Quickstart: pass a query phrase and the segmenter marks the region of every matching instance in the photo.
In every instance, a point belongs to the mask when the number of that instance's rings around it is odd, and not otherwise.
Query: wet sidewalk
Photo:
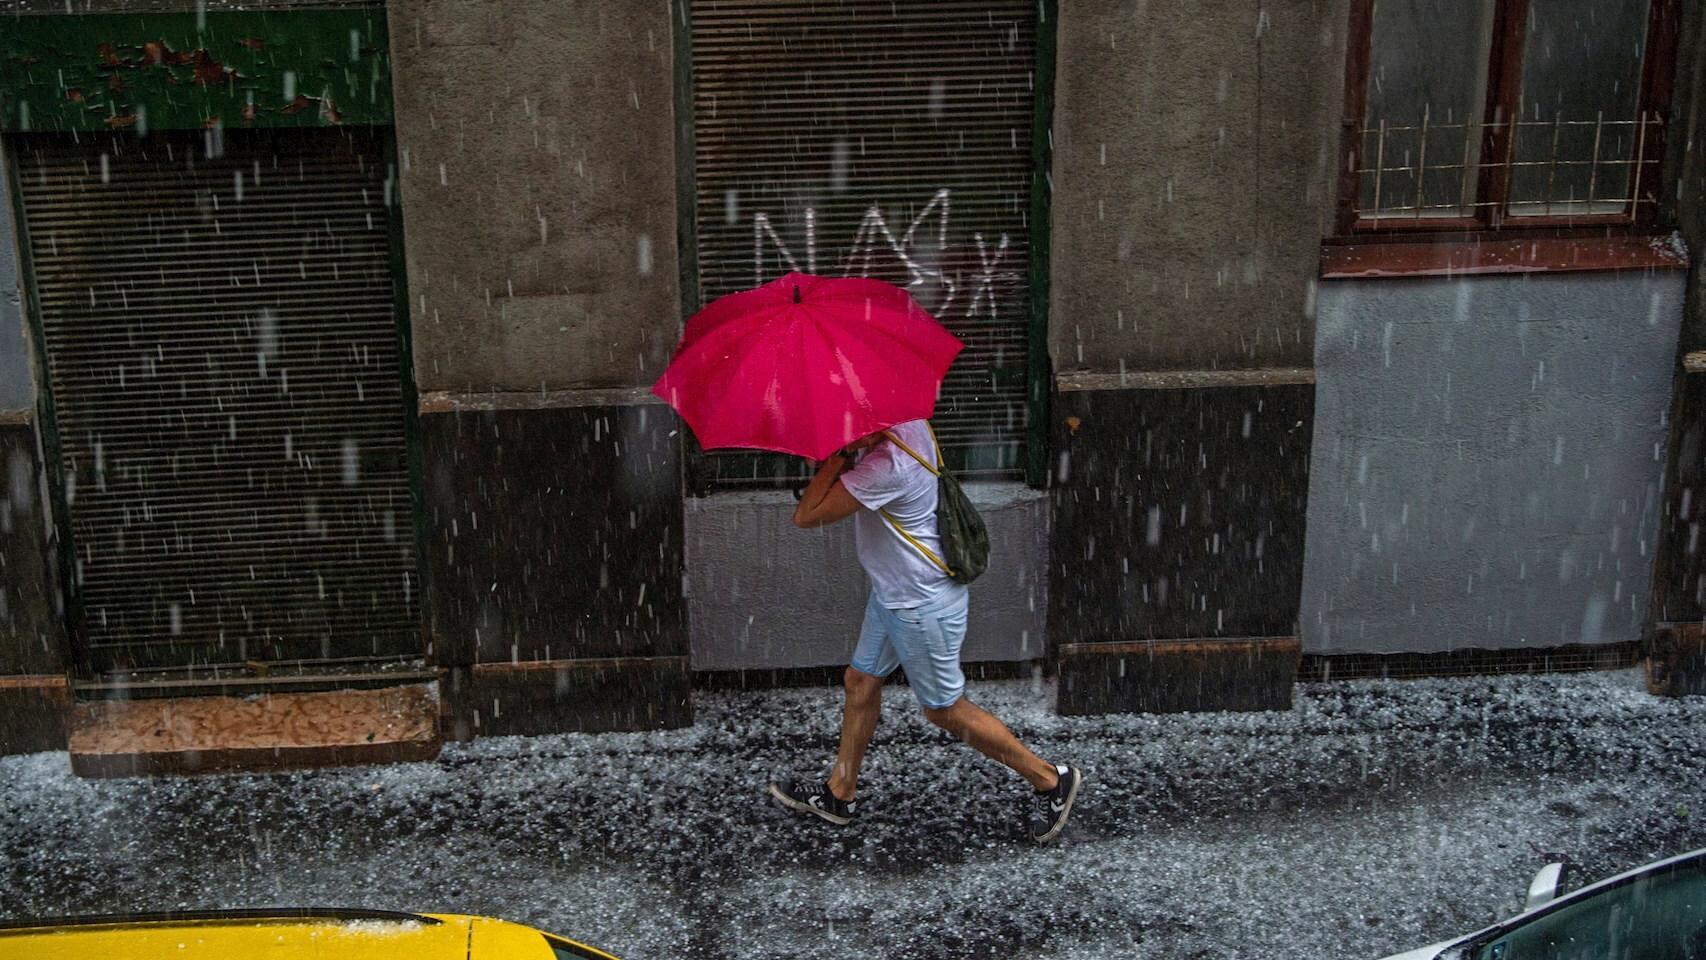
[[[606,946],[624,957],[795,957],[812,950],[886,957],[1373,958],[1468,930],[1514,910],[1542,852],[1567,852],[1591,878],[1706,844],[1706,815],[1698,787],[1706,776],[1706,698],[1654,699],[1632,671],[1564,676],[1302,685],[1289,713],[1062,718],[1051,712],[1049,687],[1029,682],[974,683],[969,691],[1046,757],[1079,763],[1089,780],[1063,844],[1039,850],[1022,838],[1022,782],[922,722],[906,688],[889,686],[855,826],[841,830],[787,816],[762,797],[769,775],[821,770],[833,751],[839,694],[821,689],[700,695],[694,728],[659,733],[500,738],[447,746],[433,762],[277,774],[101,781],[75,779],[62,753],[0,759],[0,915],[301,904],[485,913],[527,922]]]

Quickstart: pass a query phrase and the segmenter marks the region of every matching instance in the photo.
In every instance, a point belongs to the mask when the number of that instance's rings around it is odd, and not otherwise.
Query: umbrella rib
[[[809,421],[814,427],[812,441],[815,460],[815,448],[821,439],[815,436],[815,425],[822,423],[822,419],[815,415],[820,410],[837,406],[833,401],[829,402],[822,401],[821,392],[824,386],[819,378],[808,372],[805,376],[805,391],[810,398],[810,402],[814,416],[810,416]],[[821,322],[817,321],[817,317],[810,317],[810,329],[809,334],[798,334],[798,339],[800,346],[799,354],[802,361],[801,365],[805,368],[805,340],[809,335],[832,356],[836,355],[833,342],[825,334]],[[848,437],[836,446],[836,448],[844,447],[855,440],[855,437]],[[827,457],[831,452],[825,450],[821,457]]]
[[[938,379],[944,375],[960,352],[958,349],[940,371],[933,369],[929,358],[919,353],[917,345],[884,327],[874,324],[866,324],[863,329],[867,347],[893,365],[893,358],[904,358],[908,361],[913,361],[930,376]],[[881,338],[883,345],[874,345],[868,341]],[[943,332],[952,338],[951,334],[942,328]]]
[[[914,344],[901,338],[882,325],[865,319],[865,310],[859,310],[847,321],[849,326],[854,326],[877,336],[901,348],[913,348]],[[911,301],[911,297],[907,297],[905,305],[894,305],[880,304],[884,309],[901,310],[907,305],[911,305],[924,321],[929,321],[933,324],[937,324],[938,329],[952,338],[953,334],[947,328],[942,326],[942,322],[928,314],[923,307],[917,307]],[[868,297],[861,300],[853,300],[853,298],[844,298],[844,302],[851,304],[857,304],[862,307],[873,299]]]

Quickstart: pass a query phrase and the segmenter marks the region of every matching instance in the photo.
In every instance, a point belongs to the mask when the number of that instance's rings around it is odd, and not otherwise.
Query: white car
[[[1464,937],[1393,955],[1385,960],[1706,960],[1706,848],[1621,873],[1564,896],[1558,896],[1564,865],[1556,862],[1542,869],[1531,883],[1524,913]]]

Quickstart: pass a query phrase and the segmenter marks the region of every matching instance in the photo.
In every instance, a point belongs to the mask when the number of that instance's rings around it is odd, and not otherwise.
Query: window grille
[[[1517,121],[1502,125],[1475,123],[1432,123],[1426,114],[1418,124],[1391,124],[1384,120],[1358,132],[1365,144],[1358,172],[1361,186],[1358,216],[1364,220],[1386,221],[1437,218],[1484,218],[1498,212],[1510,217],[1632,216],[1640,206],[1657,203],[1657,197],[1636,190],[1642,170],[1655,172],[1663,159],[1645,152],[1663,118],[1645,114],[1629,119],[1607,119],[1601,114],[1590,120]],[[1510,133],[1497,139],[1511,146],[1503,158],[1491,164],[1480,160],[1480,146],[1498,125]],[[1510,182],[1510,192],[1503,200],[1484,198],[1478,188],[1480,178],[1501,174]],[[1589,146],[1579,152],[1562,149],[1567,140],[1584,140]],[[1516,144],[1532,141],[1537,150],[1515,153]]]

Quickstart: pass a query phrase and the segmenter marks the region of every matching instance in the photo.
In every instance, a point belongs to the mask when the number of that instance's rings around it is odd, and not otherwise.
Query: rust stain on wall
[[[330,97],[314,97],[298,94],[291,103],[280,109],[281,114],[294,115],[302,112],[312,107],[318,107],[321,117],[330,123],[337,124],[342,122],[342,116]],[[252,116],[252,110],[246,109],[246,117]]]
[[[388,46],[383,11],[363,10],[282,16],[265,13],[232,12],[202,20],[181,11],[138,16],[40,17],[0,30],[0,125],[9,130],[111,129],[125,123],[112,117],[136,116],[135,126],[153,129],[200,129],[210,117],[220,117],[225,125],[286,126],[390,122]],[[279,76],[292,72],[305,96],[288,103],[276,101]]]
[[[195,77],[197,83],[204,86],[229,83],[238,78],[237,72],[226,67],[205,51],[198,49],[193,54]]]
[[[168,63],[182,65],[192,61],[192,55],[174,52],[162,41],[150,41],[143,44],[144,60],[152,64],[163,64]]]
[[[194,82],[202,86],[227,85],[242,77],[237,71],[227,67],[203,48],[187,51],[174,50],[165,41],[149,40],[140,46],[141,55],[134,60],[119,55],[119,46],[112,42],[101,43],[97,48],[97,54],[105,66],[120,69],[165,68],[167,83],[182,83],[182,79],[171,67],[190,67]],[[116,71],[110,81],[113,91],[122,91],[126,87]]]

